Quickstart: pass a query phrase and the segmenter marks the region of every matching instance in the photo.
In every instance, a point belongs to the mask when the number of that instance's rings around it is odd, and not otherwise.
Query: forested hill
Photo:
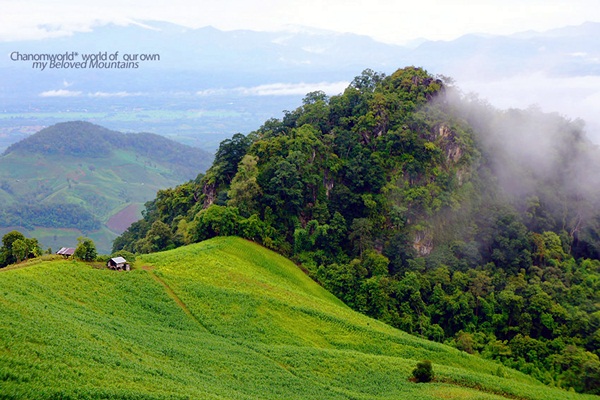
[[[190,147],[151,133],[126,134],[109,130],[87,122],[65,122],[48,127],[9,147],[0,158],[0,235],[15,229],[39,239],[44,248],[58,249],[76,244],[78,235],[93,238],[100,252],[109,253],[114,238],[140,217],[145,202],[155,197],[158,190],[174,186],[193,178],[210,166],[213,156],[200,149]]]
[[[498,110],[473,95],[464,96],[445,78],[433,77],[420,68],[408,67],[387,76],[366,69],[341,95],[329,97],[320,92],[308,93],[300,107],[286,113],[281,120],[271,119],[249,136],[237,135],[221,143],[212,166],[204,176],[174,188],[160,191],[154,201],[147,203],[145,215],[114,242],[114,248],[146,253],[223,235],[240,235],[272,248],[302,264],[307,273],[351,307],[408,332],[453,345],[464,351],[499,360],[546,383],[583,392],[600,393],[600,179],[595,172],[600,166],[600,152],[586,137],[583,124],[532,108],[525,110]]]
[[[54,124],[6,148],[4,155],[16,152],[66,155],[85,158],[99,158],[108,157],[116,150],[128,150],[155,160],[161,163],[168,163],[181,173],[189,177],[195,177],[199,171],[205,171],[210,165],[212,158],[211,154],[203,150],[178,143],[163,136],[151,133],[141,133],[127,134],[111,130],[88,122],[77,121]]]

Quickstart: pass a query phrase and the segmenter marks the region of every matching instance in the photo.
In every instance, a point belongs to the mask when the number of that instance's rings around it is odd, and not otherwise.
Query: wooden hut
[[[128,271],[130,270],[130,266],[126,259],[122,257],[115,257],[108,260],[107,265],[108,268],[116,270],[123,270]]]

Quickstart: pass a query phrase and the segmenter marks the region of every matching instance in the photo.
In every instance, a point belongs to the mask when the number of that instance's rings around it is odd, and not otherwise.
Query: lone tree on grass
[[[427,360],[422,361],[418,362],[415,368],[412,372],[414,382],[419,383],[423,383],[430,382],[434,377],[431,361]]]
[[[93,241],[89,238],[79,237],[78,240],[78,245],[74,253],[74,257],[81,260],[86,261],[93,261],[96,259],[97,255],[96,247]]]

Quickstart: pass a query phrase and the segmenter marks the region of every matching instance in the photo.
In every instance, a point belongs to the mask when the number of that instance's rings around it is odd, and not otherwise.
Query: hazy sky
[[[579,25],[587,21],[600,22],[600,8],[598,0],[328,0],[210,0],[0,0],[0,41],[8,41],[61,36],[77,31],[88,31],[93,27],[111,22],[125,24],[135,21],[166,21],[192,28],[211,26],[224,30],[245,29],[269,31],[305,27],[367,35],[384,42],[402,44],[421,38],[432,40],[451,40],[468,33],[507,34],[531,30],[544,31],[571,25]],[[526,107],[531,104],[539,104],[546,111],[557,111],[574,118],[582,117],[590,123],[596,141],[600,144],[600,78],[595,76],[555,78],[547,76],[541,71],[534,71],[533,75],[511,77],[501,81],[490,79],[470,81],[464,78],[457,83],[463,90],[477,92],[499,107]],[[285,82],[258,87],[263,92],[299,87],[306,91],[305,83]],[[47,92],[54,95],[67,91],[61,88]]]
[[[223,30],[241,29],[274,30],[292,26],[301,26],[369,35],[379,40],[392,43],[404,43],[417,38],[450,40],[467,33],[505,34],[528,30],[545,30],[568,25],[577,25],[587,21],[600,21],[600,8],[597,0],[430,0],[406,1],[380,0],[291,0],[287,1],[265,0],[143,0],[0,0],[0,40],[5,41],[47,37],[67,34],[75,30],[87,30],[92,26],[109,22],[126,23],[132,20],[158,20],[167,21],[194,28],[210,25]]]

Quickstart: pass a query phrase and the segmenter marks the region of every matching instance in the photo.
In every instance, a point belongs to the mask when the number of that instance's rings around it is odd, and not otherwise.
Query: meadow
[[[165,252],[138,257],[131,272],[115,272],[90,264],[47,257],[0,271],[0,399],[405,399],[597,399],[545,386],[528,376],[446,346],[417,338],[353,311],[310,279],[292,262],[251,242],[231,237],[219,238]],[[435,374],[435,382],[417,384],[409,380],[413,367],[422,359],[432,360]]]

